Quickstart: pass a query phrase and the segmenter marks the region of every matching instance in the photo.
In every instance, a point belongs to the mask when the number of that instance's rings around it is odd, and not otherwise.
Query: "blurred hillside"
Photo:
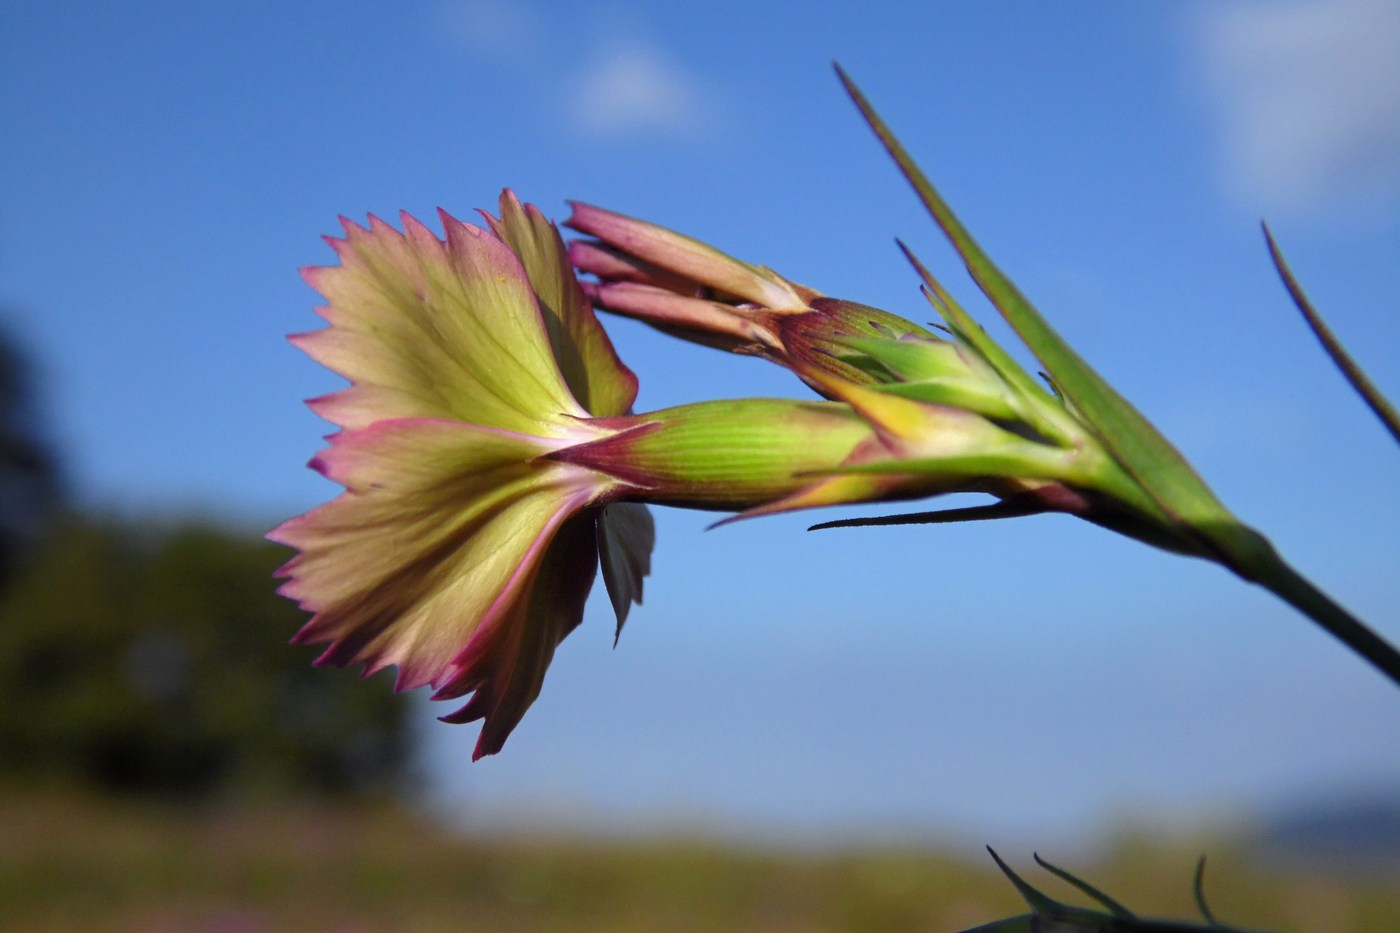
[[[138,521],[67,515],[37,538],[22,570],[0,596],[0,775],[11,781],[68,780],[108,791],[200,795],[231,793],[373,793],[400,789],[411,754],[407,698],[362,684],[353,672],[312,668],[315,650],[289,648],[287,640],[303,622],[303,612],[273,592],[272,574],[288,552],[255,536],[197,522],[168,527]]]
[[[1025,910],[1010,885],[984,860],[968,861],[910,848],[803,852],[740,849],[692,839],[657,839],[621,842],[530,836],[453,837],[428,820],[391,806],[308,803],[226,807],[162,805],[131,799],[121,802],[53,792],[0,798],[0,912],[5,930],[430,931],[881,931],[949,933]],[[1144,915],[1196,918],[1189,877],[1202,845],[1211,853],[1206,887],[1212,908],[1224,923],[1279,933],[1379,933],[1400,929],[1400,887],[1381,879],[1355,879],[1261,869],[1223,843],[1164,845],[1125,839],[1091,862],[1059,860]],[[1032,865],[1029,852],[1002,852],[1033,884],[1069,902],[1083,899]]]
[[[1274,812],[1251,833],[1248,840],[1250,849],[1269,861],[1296,870],[1365,874],[1392,878],[1400,887],[1400,789],[1391,788],[1383,791],[1338,795],[1299,802]]]

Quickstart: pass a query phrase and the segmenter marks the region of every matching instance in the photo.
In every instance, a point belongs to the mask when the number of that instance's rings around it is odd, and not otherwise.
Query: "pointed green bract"
[[[1009,933],[1014,930],[1030,933],[1202,933],[1213,930],[1241,933],[1247,932],[1222,926],[1207,917],[1207,925],[1178,921],[1141,918],[1092,885],[1036,857],[1036,862],[1048,871],[1075,887],[1108,909],[1108,913],[1068,905],[1055,900],[1037,889],[1011,869],[989,846],[989,852],[997,866],[1014,886],[1032,910],[1032,914],[1016,916],[967,930],[961,933]]]
[[[973,369],[955,344],[943,340],[923,339],[849,338],[843,342],[859,353],[845,359],[868,370],[866,360],[877,365],[888,376],[875,386],[879,391],[924,402],[945,405],[975,412],[986,417],[1008,421],[1017,420],[1020,411],[1010,398],[1005,386],[990,371],[980,372]]]
[[[1185,525],[1207,551],[1242,573],[1257,564],[1262,540],[1234,518],[1169,442],[1070,348],[981,249],[849,77],[837,67],[838,74],[854,102],[961,257],[974,280],[1043,365],[1096,436],[1148,496],[1163,522],[1176,522]]]
[[[870,357],[884,368],[892,381],[912,382],[942,378],[969,378],[972,374],[955,346],[947,341],[932,339],[899,339],[864,337],[852,337],[842,340],[843,344]]]
[[[903,398],[973,411],[990,418],[1004,420],[1015,420],[1017,413],[1001,395],[987,393],[983,387],[957,379],[931,379],[908,382],[896,382],[880,384],[877,391]]]
[[[1079,429],[1073,418],[1059,408],[1057,399],[1033,378],[981,328],[902,241],[896,243],[924,282],[923,294],[944,319],[957,340],[994,372],[1012,390],[1008,397],[1017,410],[1018,417],[1050,439],[1062,444],[1077,443]]]

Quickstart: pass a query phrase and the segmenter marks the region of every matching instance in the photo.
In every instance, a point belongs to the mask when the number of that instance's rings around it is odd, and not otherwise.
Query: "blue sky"
[[[338,384],[281,339],[318,325],[297,267],[327,262],[337,215],[469,213],[508,185],[557,217],[574,197],[658,221],[830,293],[928,319],[891,238],[906,238],[984,318],[969,285],[840,92],[829,67],[836,58],[856,77],[985,245],[1070,340],[1173,438],[1238,514],[1262,528],[1299,567],[1397,641],[1400,455],[1313,346],[1266,262],[1257,222],[1267,216],[1303,283],[1386,392],[1400,397],[1400,7],[1386,0],[1267,3],[842,3],[574,4],[502,0],[413,3],[14,3],[0,12],[0,310],[44,374],[44,415],[84,501],[131,511],[210,512],[262,528],[335,492],[303,466],[328,428],[299,403]],[[1228,819],[1313,791],[1400,785],[1400,696],[1297,615],[1211,566],[1163,555],[1062,518],[986,526],[807,533],[808,515],[702,530],[712,516],[665,513],[648,597],[615,651],[602,602],[560,650],[543,695],[499,757],[468,767],[472,729],[424,722],[438,795],[467,820],[504,826],[558,819],[605,830],[690,822],[763,836],[952,831],[979,842],[1038,844],[1138,818]],[[712,397],[803,394],[777,369],[670,341],[629,322],[609,322],[622,356],[642,377],[641,409]]]

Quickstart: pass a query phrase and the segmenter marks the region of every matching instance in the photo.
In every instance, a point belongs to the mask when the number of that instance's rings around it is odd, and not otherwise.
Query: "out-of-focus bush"
[[[34,398],[35,388],[29,366],[15,343],[0,332],[0,592],[18,570],[29,546],[57,505],[59,490],[58,472],[55,460],[40,431]]]
[[[352,672],[313,669],[314,649],[291,649],[286,641],[304,621],[303,612],[274,593],[271,573],[290,554],[253,533],[237,533],[205,523],[163,528],[130,520],[69,517],[54,524],[0,598],[0,773],[11,782],[61,777],[112,790],[185,794],[307,792],[356,793],[394,790],[404,781],[410,742],[407,701],[386,688],[365,689]]]

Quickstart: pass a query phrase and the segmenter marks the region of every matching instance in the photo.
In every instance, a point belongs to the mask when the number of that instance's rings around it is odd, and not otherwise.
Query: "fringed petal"
[[[281,591],[315,613],[293,640],[298,643],[330,643],[318,663],[339,666],[363,664],[366,675],[390,665],[399,667],[396,690],[431,684],[439,688],[461,680],[463,651],[477,645],[477,666],[508,673],[521,661],[511,654],[498,657],[485,648],[498,645],[512,653],[524,635],[506,630],[525,621],[519,606],[530,601],[542,606],[559,597],[541,591],[541,563],[561,525],[584,510],[599,491],[590,475],[536,458],[549,447],[546,441],[499,430],[434,419],[380,421],[368,428],[340,433],[312,465],[347,488],[340,497],[280,526],[268,536],[301,551],[278,572],[287,579]],[[568,572],[593,578],[597,553],[590,539],[587,547],[569,549],[567,557],[578,566]],[[486,724],[500,733],[493,719]]]
[[[523,267],[510,248],[490,232],[443,215],[444,241],[408,215],[403,215],[404,233],[372,216],[368,229],[344,220],[345,238],[329,241],[340,259],[340,265],[305,269],[304,276],[329,302],[318,311],[330,326],[325,330],[294,336],[292,342],[318,361],[352,381],[351,387],[312,404],[319,413],[345,428],[363,428],[382,418],[446,418],[531,434],[586,413],[571,395],[555,359],[541,313]]]

